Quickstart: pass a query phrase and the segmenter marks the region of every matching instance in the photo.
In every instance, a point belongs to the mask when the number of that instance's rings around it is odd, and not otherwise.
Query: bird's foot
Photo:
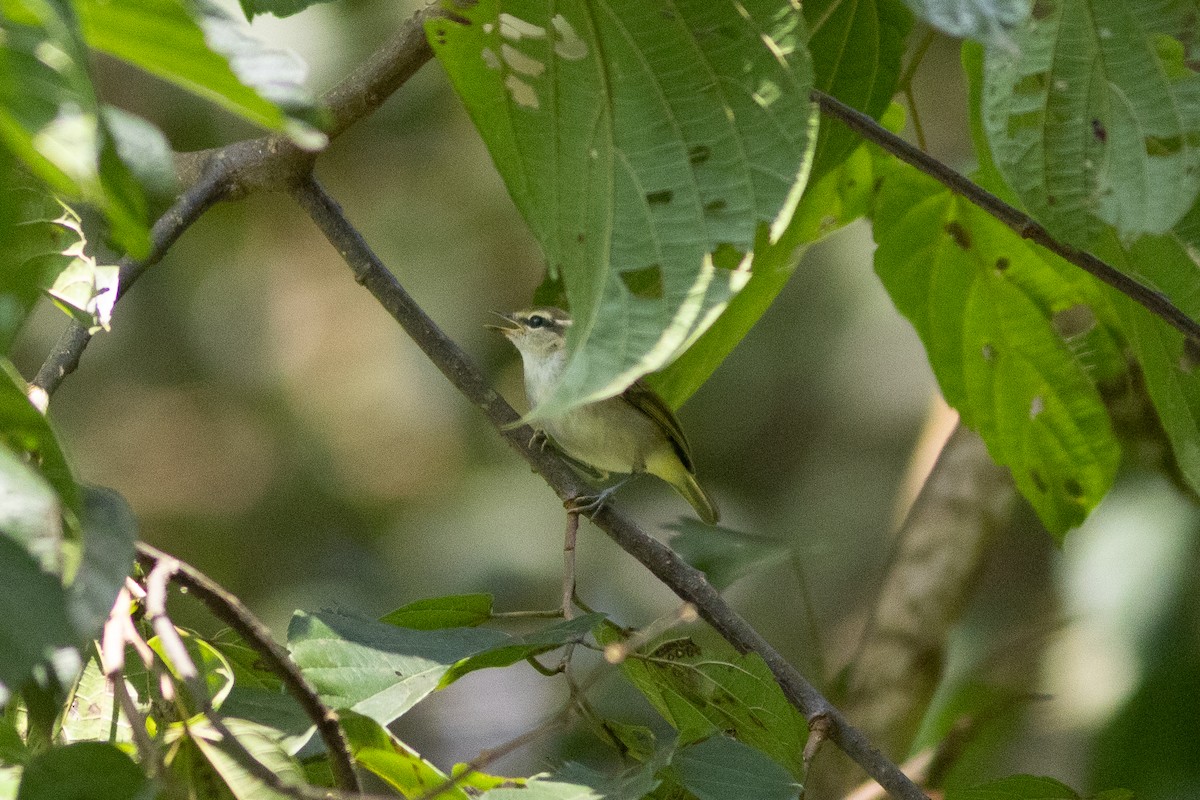
[[[543,451],[546,449],[548,442],[547,434],[542,430],[535,430],[529,440],[528,445],[529,449],[534,450]]]
[[[628,477],[595,495],[581,495],[564,501],[564,508],[571,514],[583,514],[589,516],[599,511],[613,494],[630,479]]]

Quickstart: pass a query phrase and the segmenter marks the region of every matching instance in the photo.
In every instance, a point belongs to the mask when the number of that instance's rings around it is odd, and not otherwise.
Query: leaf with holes
[[[807,175],[816,117],[809,97],[812,81],[804,18],[797,7],[767,0],[730,4],[680,0],[659,5],[633,0],[519,0],[500,6],[498,0],[486,0],[427,23],[430,42],[480,132],[514,200],[542,246],[552,276],[562,276],[575,322],[567,339],[572,356],[557,389],[533,414],[549,414],[579,403],[617,394],[640,376],[662,367],[698,337],[746,282],[757,242],[775,242],[791,218]]]
[[[1043,251],[1031,246],[991,217],[911,168],[899,166],[884,181],[875,213],[876,270],[900,312],[912,322],[922,340],[946,400],[959,411],[965,423],[982,435],[994,460],[1011,469],[1017,485],[1051,532],[1060,537],[1083,519],[1112,485],[1121,452],[1096,382],[1116,378],[1122,361],[1117,343],[1098,320],[1096,309],[1104,305],[1095,284]]]
[[[1043,0],[1037,17],[1014,34],[1017,50],[990,49],[984,67],[983,124],[998,167],[1027,208],[1057,236],[1086,248],[1106,223],[1114,225],[1123,240],[1169,231],[1192,205],[1200,191],[1200,77],[1189,54],[1200,42],[1189,3],[1130,4],[1122,0],[1098,0],[1089,3]]]
[[[754,269],[746,286],[732,299],[724,312],[679,358],[661,371],[647,376],[647,381],[671,407],[677,408],[708,379],[766,311],[790,278],[806,246],[867,214],[874,197],[873,188],[884,155],[878,149],[864,144],[857,148],[835,168],[807,186],[800,203],[783,235],[773,244],[762,243],[756,251]],[[903,126],[903,112],[894,105],[884,117],[883,124],[894,132]]]
[[[782,764],[798,779],[804,775],[802,753],[807,734],[807,726],[802,715],[789,703],[763,660],[755,654],[739,655],[724,647],[718,655],[704,651],[689,638],[665,641],[637,657],[626,658],[622,668],[625,674],[659,712],[679,733],[679,744],[698,742],[718,732],[728,732]],[[619,640],[611,628],[605,628],[604,640]]]

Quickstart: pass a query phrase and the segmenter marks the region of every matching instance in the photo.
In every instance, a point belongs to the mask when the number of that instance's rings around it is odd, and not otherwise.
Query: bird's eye
[[[543,327],[549,324],[547,318],[539,314],[535,314],[530,316],[527,322],[529,328],[535,329]]]

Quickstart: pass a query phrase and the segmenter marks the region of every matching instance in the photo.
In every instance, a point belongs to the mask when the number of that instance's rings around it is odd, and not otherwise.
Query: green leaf
[[[1182,334],[1119,292],[1108,290],[1112,305],[1121,321],[1123,331],[1141,367],[1146,389],[1162,423],[1182,476],[1194,490],[1200,491],[1200,371],[1200,354],[1185,342]],[[1144,237],[1126,249],[1110,236],[1100,243],[1097,253],[1118,268],[1136,275],[1177,302],[1182,310],[1195,318],[1200,309],[1195,292],[1200,276],[1200,268],[1182,244],[1173,236]]]
[[[8,360],[0,359],[0,445],[7,445],[15,452],[38,466],[39,471],[49,482],[65,506],[78,514],[81,509],[80,494],[55,435],[48,422],[39,410],[32,405],[25,393],[26,384]]]
[[[637,800],[650,794],[660,782],[657,776],[672,755],[671,749],[664,749],[653,755],[644,762],[633,766],[615,775],[605,775],[578,763],[568,762],[549,776],[535,776],[519,787],[504,786],[487,791],[482,797],[488,800]]]
[[[905,0],[910,8],[921,18],[934,27],[952,36],[970,38],[1010,50],[1014,47],[1010,34],[1030,16],[1032,0]]]
[[[602,613],[590,613],[554,624],[546,628],[524,636],[512,638],[511,642],[488,649],[457,662],[441,679],[438,688],[443,688],[469,673],[479,669],[508,666],[519,661],[551,651],[570,643],[579,641],[606,618]]]
[[[317,3],[330,2],[330,0],[238,0],[247,20],[253,20],[254,16],[261,14],[271,14],[277,17],[282,18],[296,14]]]
[[[469,656],[510,641],[510,637],[501,632],[483,628],[460,628],[432,631],[405,629],[332,611],[315,613],[297,612],[289,625],[288,644],[293,658],[327,704],[335,708],[349,708],[384,725],[396,719],[437,688],[440,680],[457,662]]]
[[[0,443],[0,532],[6,537],[22,546],[43,570],[57,574],[61,573],[63,564],[63,535],[61,505],[57,495],[44,479],[27,462]]]
[[[1119,356],[1101,351],[1098,371],[1071,346],[1079,336],[1094,346],[1115,351],[1117,345],[1097,331],[1095,286],[1045,252],[1030,245],[993,218],[907,167],[899,167],[884,182],[875,215],[876,270],[896,305],[917,329],[947,402],[960,411],[964,423],[980,433],[995,461],[1012,469],[1015,482],[1050,531],[1059,537],[1081,522],[1112,485],[1121,456],[1110,418],[1094,381],[1113,377],[1108,371]]]
[[[11,537],[7,521],[0,519],[0,585],[5,589],[0,594],[0,706],[4,706],[10,696],[32,679],[43,686],[56,681],[64,687],[71,682],[82,665],[76,646],[79,641],[69,618],[65,592],[57,576],[45,571],[28,549],[26,542]],[[30,508],[26,494],[35,490],[42,497],[52,494],[37,475],[5,448],[0,448],[0,508]]]
[[[672,767],[678,772],[681,784],[701,800],[741,800],[750,796],[759,800],[795,800],[799,795],[801,787],[787,770],[760,750],[726,736],[718,735],[680,750],[672,760]]]
[[[563,277],[575,323],[567,340],[572,357],[555,392],[532,413],[541,415],[619,392],[639,376],[664,366],[702,332],[749,277],[747,269],[759,235],[775,242],[788,223],[805,182],[815,122],[804,20],[797,7],[761,0],[736,5],[682,0],[666,10],[635,0],[571,0],[561,3],[527,0],[506,4],[501,15],[498,0],[486,0],[426,24],[431,43],[484,139],[512,197],[542,246],[552,275]]]
[[[119,267],[112,265],[100,265],[86,251],[87,240],[77,213],[64,205],[64,213],[52,222],[72,233],[72,241],[60,254],[66,261],[47,292],[59,307],[87,328],[90,334],[110,330],[111,315],[117,299],[119,284]]]
[[[756,655],[741,655],[728,651],[717,656],[703,652],[691,639],[678,639],[662,643],[642,657],[630,657],[623,662],[624,673],[666,720],[678,731],[680,744],[690,744],[720,732],[730,733],[745,743],[764,752],[799,779],[804,773],[802,753],[808,731],[803,716],[788,702],[765,663]]]
[[[114,745],[97,742],[80,742],[66,746],[53,748],[37,756],[26,765],[16,800],[134,800],[142,794],[146,781],[141,769],[127,755]]]
[[[178,192],[179,184],[174,165],[174,155],[171,145],[161,130],[146,119],[114,106],[106,105],[101,108],[102,117],[114,141],[117,154],[129,168],[146,193],[153,198],[173,198]]]
[[[372,772],[406,797],[422,797],[449,779],[446,775],[398,739],[375,721],[353,712],[340,714],[340,721],[350,744],[356,763]],[[461,787],[455,786],[438,795],[449,800],[468,800],[469,796]]]
[[[475,627],[491,619],[493,608],[493,597],[489,594],[460,594],[419,600],[406,605],[383,616],[379,621],[399,627],[426,630],[431,630],[456,627]]]
[[[967,40],[962,45],[960,57],[968,87],[968,114],[973,147],[979,165],[970,177],[974,182],[1016,208],[1024,210],[1022,202],[1013,192],[1000,172],[993,157],[983,122],[983,74],[985,51],[981,44]]]
[[[231,690],[220,707],[222,715],[244,719],[270,729],[280,745],[287,754],[293,756],[311,740],[316,730],[314,723],[294,699],[288,694],[261,688],[241,686],[235,679]]]
[[[1018,775],[1004,778],[975,787],[946,791],[946,800],[1081,800],[1080,795],[1064,784],[1052,778],[1028,775]]]
[[[23,764],[29,756],[29,752],[21,734],[12,720],[6,715],[0,715],[0,764]],[[0,797],[5,796],[0,792]]]
[[[983,119],[999,170],[1032,213],[1055,235],[1079,246],[1088,247],[1104,223],[1113,224],[1124,241],[1169,231],[1194,203],[1200,190],[1200,78],[1186,53],[1199,43],[1189,4],[1130,4],[1122,0],[1097,0],[1087,3],[1047,0],[1038,18],[1015,33],[1016,50],[990,49],[984,66]]]
[[[314,150],[323,148],[328,140],[318,128],[320,116],[304,83],[306,67],[293,53],[270,49],[254,39],[219,7],[206,3],[196,4],[197,21],[180,0],[78,0],[77,5],[87,45],[127,62],[214,103],[264,128],[286,132],[298,146]]]
[[[814,87],[877,119],[886,111],[896,91],[906,39],[912,25],[912,16],[901,0],[804,0],[803,11],[810,33],[808,48],[812,56],[814,75]],[[824,118],[820,125],[810,181],[816,181],[838,166],[860,142],[860,136],[832,118]]]
[[[247,645],[241,636],[226,627],[213,636],[208,638],[208,642],[222,654],[229,663],[234,675],[235,686],[249,687],[279,691],[283,685],[281,680],[265,663],[256,650]]]
[[[82,638],[89,639],[97,636],[133,566],[137,526],[133,513],[124,499],[115,491],[99,487],[85,487],[82,519],[83,545],[82,561],[70,587],[69,597],[71,614],[76,628]]]
[[[132,742],[131,728],[128,719],[118,712],[108,680],[101,670],[98,657],[93,646],[88,661],[72,689],[63,714],[61,728],[61,739],[67,743],[86,741],[107,741],[114,744]],[[132,698],[137,698],[137,692],[126,682]]]
[[[102,116],[88,72],[87,59],[71,6],[62,0],[5,0],[0,5],[0,33],[5,39],[0,51],[0,146],[8,149],[54,192],[92,204],[104,213],[115,239],[135,257],[145,256],[150,247],[146,203],[139,185],[120,158]]]
[[[297,786],[305,784],[303,769],[282,749],[277,734],[268,728],[246,720],[228,717],[220,720],[237,744],[235,744],[208,719],[194,720],[188,723],[186,733],[235,800],[284,800],[295,796],[273,789],[258,776],[256,766],[251,764],[247,756],[272,773],[285,785]]]
[[[670,541],[671,547],[689,564],[704,572],[710,583],[719,590],[723,590],[747,574],[787,559],[790,552],[788,545],[779,539],[740,532],[723,527],[706,525],[694,520],[684,518],[667,526],[678,533]]]
[[[196,635],[179,629],[179,635],[192,662],[195,666],[208,693],[207,698],[191,698],[195,702],[189,706],[192,714],[201,713],[204,709],[202,705],[208,708],[219,709],[233,688],[234,682],[232,667],[222,653],[210,643]],[[159,636],[155,636],[146,642],[161,658],[177,681],[180,673],[177,665],[170,660]]]
[[[657,776],[673,755],[673,748],[665,748],[653,754],[642,763],[637,763],[615,775],[606,775],[576,762],[568,762],[554,772],[547,780],[562,785],[575,785],[590,789],[605,800],[637,800],[650,794],[661,782]],[[531,786],[536,790],[540,779],[536,778],[525,784],[527,788]],[[487,793],[486,797],[493,798],[500,793]]]

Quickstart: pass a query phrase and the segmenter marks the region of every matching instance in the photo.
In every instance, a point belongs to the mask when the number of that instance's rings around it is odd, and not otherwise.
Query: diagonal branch
[[[1124,294],[1195,341],[1200,342],[1200,325],[1175,305],[1164,294],[1148,287],[1089,252],[1069,245],[1054,238],[1045,227],[1032,218],[971,181],[945,164],[886,129],[870,116],[816,89],[811,96],[824,114],[837,119],[864,138],[936,180],[973,203],[1021,236],[1045,248]]]
[[[587,489],[558,455],[529,445],[532,431],[526,426],[514,428],[520,417],[486,382],[478,368],[423,310],[390,273],[345,216],[338,203],[312,178],[294,190],[295,197],[350,267],[356,280],[376,298],[460,392],[481,410],[513,448],[538,472],[565,502],[587,493]],[[811,727],[820,726],[841,749],[894,796],[903,800],[928,800],[922,791],[876,748],[751,626],[728,605],[700,571],[687,564],[675,552],[644,532],[632,519],[606,505],[590,516],[593,522],[682,599],[693,605],[704,619],[740,652],[754,652],[764,659],[790,702],[805,715]]]

